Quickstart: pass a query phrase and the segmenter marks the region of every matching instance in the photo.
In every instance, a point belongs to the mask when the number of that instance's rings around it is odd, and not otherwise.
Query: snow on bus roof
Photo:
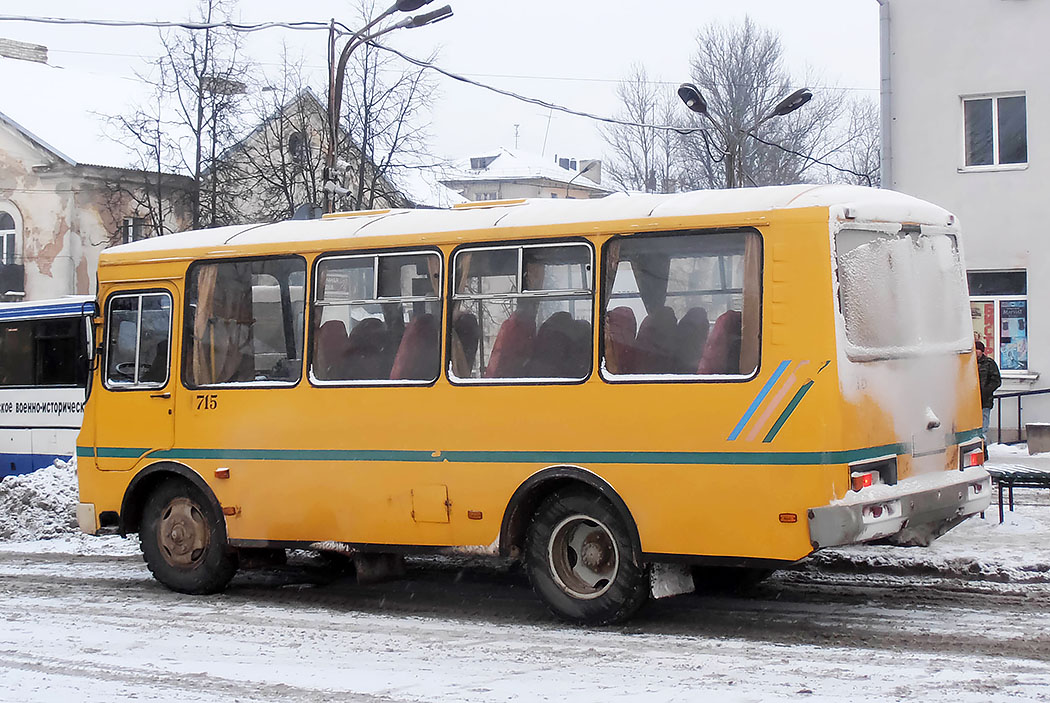
[[[848,207],[852,218],[860,220],[946,225],[951,215],[942,208],[905,194],[859,186],[837,185],[792,185],[726,190],[709,190],[665,195],[617,193],[597,200],[539,199],[469,203],[448,209],[391,210],[354,213],[314,221],[292,220],[271,224],[239,225],[163,236],[114,247],[103,253],[103,259],[122,254],[158,254],[200,248],[220,250],[239,246],[338,240],[362,236],[406,236],[417,244],[448,240],[449,233],[500,228],[603,222],[652,218],[765,212],[770,210],[821,207],[836,209],[839,217]]]

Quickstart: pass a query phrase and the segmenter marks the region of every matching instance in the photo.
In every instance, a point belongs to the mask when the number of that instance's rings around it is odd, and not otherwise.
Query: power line
[[[569,108],[536,98],[532,98],[482,83],[458,74],[453,73],[430,62],[414,58],[390,47],[371,42],[370,44],[393,53],[408,62],[419,67],[434,70],[450,78],[525,102],[574,115],[608,123],[632,127],[648,128],[674,132],[684,135],[699,132],[706,138],[707,128],[697,127],[684,127],[668,125],[655,125],[628,121],[605,117]],[[841,172],[867,179],[870,185],[871,179],[870,174],[863,174],[797,151],[773,142],[762,139],[750,131],[744,133],[762,144],[779,149],[796,156]]]
[[[112,20],[0,15],[0,21],[12,21],[60,25],[85,25],[111,27],[176,28],[191,30],[224,29],[239,32],[251,32],[277,28],[312,31],[330,29],[330,23],[311,21],[289,22],[266,22],[250,24],[236,23],[227,21],[207,23],[203,22],[143,21]],[[335,23],[345,31],[350,31],[348,27],[339,23]]]
[[[872,179],[871,174],[861,173],[848,168],[838,166],[809,155],[804,154],[784,146],[777,143],[767,141],[759,137],[752,132],[748,131],[744,133],[764,145],[776,148],[793,155],[833,169],[842,173],[853,175],[857,177],[866,179],[869,186],[872,184]]]
[[[622,79],[592,76],[561,76],[518,74],[500,74],[464,72],[460,75],[477,78],[498,78],[502,79],[592,83],[618,84],[625,81]],[[138,54],[48,48],[50,53],[116,57],[117,58],[130,58],[151,59],[162,58],[159,56],[145,56]],[[877,87],[842,86],[826,85],[807,85],[810,89],[851,91],[858,92],[876,92],[881,90]],[[670,87],[677,87],[678,82],[654,80],[645,80],[643,84],[648,85]],[[326,67],[319,64],[303,64],[303,67],[326,71]],[[284,64],[276,62],[256,61],[257,65],[272,66],[280,66]]]
[[[656,125],[612,118],[570,108],[538,98],[529,97],[505,89],[499,88],[447,70],[430,62],[415,58],[390,47],[369,41],[370,45],[395,54],[407,62],[421,68],[433,70],[451,79],[471,85],[524,102],[557,111],[606,123],[630,127],[647,128],[665,131],[674,131],[681,134],[706,131],[704,127],[687,127],[672,125]]]
[[[240,32],[251,32],[277,28],[314,31],[319,30],[329,30],[336,25],[343,33],[353,33],[344,23],[307,21],[293,22],[268,22],[249,24],[226,22],[205,23],[201,22],[141,21],[85,19],[0,15],[0,21],[15,21],[62,25],[82,25],[118,27],[175,28],[191,30],[224,29]],[[430,62],[414,58],[391,47],[372,42],[368,43],[373,46],[391,52],[407,62],[421,68],[433,70],[452,79],[524,102],[557,111],[606,123],[622,126],[670,131],[685,135],[697,132],[706,133],[707,128],[648,124],[608,117],[573,109],[541,99],[526,96],[480,82],[464,75],[453,73]],[[869,174],[864,174],[832,164],[772,142],[761,139],[750,131],[746,134],[761,143],[844,173],[871,180]],[[556,80],[576,80],[594,82],[622,82],[599,78],[574,78],[539,76],[518,76],[507,74],[473,74],[484,77]],[[664,81],[644,81],[653,85],[674,85]],[[863,88],[848,88],[852,90],[876,90]]]

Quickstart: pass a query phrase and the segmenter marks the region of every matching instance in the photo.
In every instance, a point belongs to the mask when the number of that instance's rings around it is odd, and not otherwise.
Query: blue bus
[[[93,296],[70,296],[53,300],[0,304],[0,480],[11,475],[24,474],[51,463],[57,458],[67,459],[74,454],[77,435],[81,426],[93,351],[92,319],[97,308]]]

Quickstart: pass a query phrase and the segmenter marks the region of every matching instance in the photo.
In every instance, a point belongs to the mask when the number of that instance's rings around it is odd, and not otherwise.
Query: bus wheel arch
[[[222,507],[209,486],[198,473],[184,464],[166,461],[152,464],[140,471],[130,482],[123,496],[120,513],[120,533],[125,536],[139,531],[145,505],[149,497],[164,481],[174,478],[179,478],[189,483],[199,490],[209,505],[218,515],[222,515]]]
[[[171,590],[189,594],[209,594],[223,591],[238,569],[238,554],[229,544],[225,518],[218,500],[200,476],[188,468],[178,464],[153,465],[135,478],[141,479],[133,494],[129,485],[129,524],[133,524],[138,532],[144,561],[155,578]]]
[[[530,476],[515,490],[504,513],[499,536],[499,554],[505,557],[521,557],[524,552],[525,541],[529,526],[540,505],[554,493],[574,488],[590,492],[610,502],[626,527],[632,548],[632,560],[640,565],[642,552],[637,526],[627,505],[610,484],[594,473],[578,466],[565,465],[546,468]]]

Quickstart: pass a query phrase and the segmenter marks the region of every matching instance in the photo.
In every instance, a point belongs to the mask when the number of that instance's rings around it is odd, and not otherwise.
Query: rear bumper
[[[991,478],[983,467],[973,467],[960,471],[946,471],[905,479],[892,486],[878,485],[852,492],[846,498],[808,510],[811,543],[814,549],[884,539],[902,544],[925,545],[967,517],[984,511],[991,502]]]

